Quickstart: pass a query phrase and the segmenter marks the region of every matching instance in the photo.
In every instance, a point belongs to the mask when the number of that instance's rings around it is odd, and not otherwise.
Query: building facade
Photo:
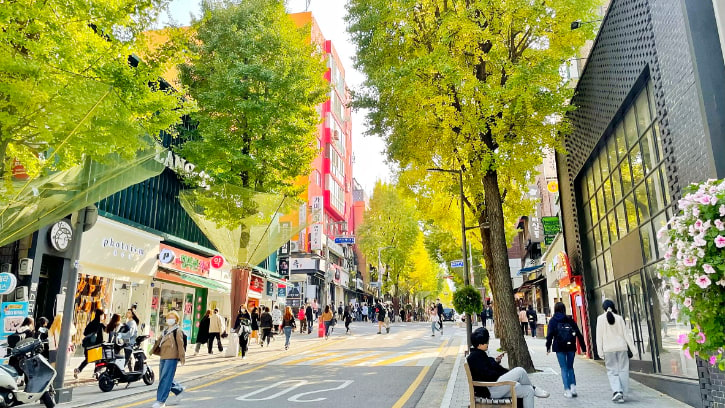
[[[690,183],[724,176],[721,149],[724,140],[722,106],[723,93],[712,92],[722,89],[725,74],[713,3],[684,0],[613,0],[609,6],[583,72],[579,78],[572,104],[578,107],[569,115],[574,131],[565,137],[566,154],[557,152],[557,159],[565,251],[569,258],[573,277],[581,277],[585,292],[582,302],[587,306],[590,322],[595,322],[604,299],[613,299],[630,328],[637,347],[630,365],[639,380],[688,403],[701,406],[697,364],[683,353],[675,338],[690,329],[690,324],[678,322],[669,313],[671,306],[665,292],[669,288],[656,272],[662,257],[655,234],[677,210],[675,204],[683,188]],[[595,339],[595,326],[590,324],[590,340]]]

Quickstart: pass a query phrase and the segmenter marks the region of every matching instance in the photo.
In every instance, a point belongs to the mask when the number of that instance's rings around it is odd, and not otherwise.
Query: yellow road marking
[[[385,352],[381,353],[375,352],[367,352],[370,354],[367,356],[362,358],[349,361],[343,363],[344,366],[352,366],[369,361],[375,358],[377,358],[391,354],[393,353],[391,352]]]
[[[265,367],[269,365],[269,362],[258,365],[259,366],[237,373],[209,382],[200,385],[195,387],[190,388],[186,391],[193,391],[197,390],[214,385],[221,382],[227,381],[232,379],[255,371]],[[148,399],[124,405],[117,407],[118,408],[128,408],[150,403],[157,401],[154,397],[150,399]],[[339,343],[344,341],[347,339],[343,339],[330,342],[326,342],[313,347],[306,351],[312,351],[324,347]]]
[[[349,353],[351,354],[344,355],[340,357],[337,357],[329,359],[325,359],[324,361],[320,362],[320,364],[327,364],[331,362],[334,362],[347,359],[356,356],[369,353],[369,351],[362,351],[364,352]]]
[[[412,395],[424,379],[430,368],[430,366],[425,366],[413,382],[399,399],[391,408],[402,408]],[[439,355],[444,345],[444,343],[439,346],[436,355]]]
[[[316,354],[306,357],[298,359],[283,363],[281,364],[288,365],[294,365],[303,362],[322,358],[326,356],[330,356],[338,354],[339,353],[333,352],[331,353],[324,353]]]
[[[403,355],[389,358],[385,360],[380,361],[371,365],[372,366],[382,366],[393,363],[408,359],[408,358],[412,358],[421,353],[419,352],[411,352],[413,353],[408,353]]]

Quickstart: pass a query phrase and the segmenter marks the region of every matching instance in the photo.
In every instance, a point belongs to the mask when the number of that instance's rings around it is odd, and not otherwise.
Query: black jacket
[[[444,309],[441,303],[438,303],[437,306],[437,313],[440,317],[441,316],[444,314]]]
[[[96,333],[96,341],[93,345],[103,344],[103,333],[105,329],[105,325],[102,323],[94,321],[91,321],[85,328],[83,333],[85,337],[92,333]]]
[[[528,319],[531,323],[531,321],[536,322],[538,318],[536,311],[533,309],[528,309],[526,313]]]
[[[272,317],[270,313],[265,312],[261,315],[259,323],[259,327],[263,329],[271,329],[273,326],[273,321]]]
[[[377,320],[380,321],[384,321],[386,314],[385,308],[381,305],[383,304],[378,303],[375,307],[376,308],[377,316]]]
[[[576,337],[583,352],[587,351],[584,338],[577,325],[571,318],[562,313],[555,313],[549,321],[546,342],[546,346],[547,352],[552,351],[552,342],[553,344],[553,352],[576,352],[576,341],[572,344],[561,344],[557,339],[558,328],[559,324],[569,322],[574,329]]]
[[[486,352],[476,348],[477,349],[472,349],[467,359],[468,364],[471,371],[472,378],[474,381],[495,382],[504,374],[508,372],[508,370],[502,366],[495,359],[488,356]],[[487,398],[491,396],[487,387],[475,387],[475,392],[476,396]]]
[[[207,315],[199,322],[199,328],[197,333],[196,342],[199,343],[207,343],[209,335],[210,319]]]
[[[311,322],[312,321],[314,320],[314,314],[312,307],[309,305],[308,305],[305,310],[305,312],[306,320]]]
[[[235,323],[233,327],[233,330],[237,331],[241,326],[242,322],[244,319],[249,320],[251,320],[251,317],[248,311],[243,312],[245,313],[238,313]]]

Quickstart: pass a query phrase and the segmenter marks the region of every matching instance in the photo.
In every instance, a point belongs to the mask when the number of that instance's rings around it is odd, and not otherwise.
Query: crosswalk
[[[438,354],[437,348],[429,347],[414,350],[400,351],[375,351],[367,350],[363,351],[357,350],[344,351],[338,350],[333,352],[319,351],[303,353],[273,361],[269,364],[276,365],[315,365],[356,367],[405,366],[413,366],[422,367],[432,365]]]

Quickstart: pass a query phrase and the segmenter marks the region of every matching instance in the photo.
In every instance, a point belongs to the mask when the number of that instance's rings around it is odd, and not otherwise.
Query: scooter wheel
[[[155,376],[154,372],[151,368],[147,367],[146,366],[146,370],[142,377],[143,382],[147,385],[151,385],[153,384],[155,380]]]
[[[115,385],[114,381],[111,377],[111,376],[106,373],[104,373],[99,376],[98,380],[98,384],[101,391],[105,392],[109,392],[113,389]]]
[[[51,390],[47,391],[41,396],[40,401],[44,404],[46,408],[54,408],[56,405],[54,395],[54,393],[51,388]]]

